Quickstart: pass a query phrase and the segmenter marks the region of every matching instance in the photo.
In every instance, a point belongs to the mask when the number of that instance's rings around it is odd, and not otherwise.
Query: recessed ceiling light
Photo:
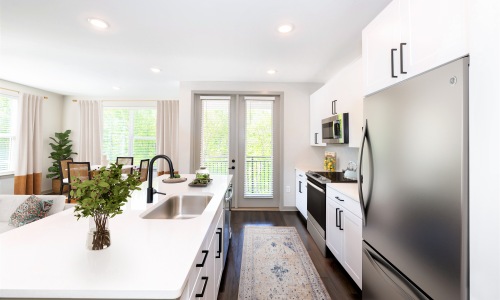
[[[97,28],[101,29],[105,29],[109,27],[108,23],[100,19],[93,18],[89,18],[88,21],[90,24]]]
[[[292,24],[284,24],[278,27],[278,31],[281,33],[287,33],[291,32],[294,28]]]
[[[155,73],[157,73],[161,72],[161,69],[160,69],[156,67],[153,67],[149,69],[151,70],[151,71]]]
[[[116,86],[111,87],[115,90],[120,90],[120,87]]]
[[[271,69],[266,72],[271,75],[278,73],[277,72],[277,71],[273,69]]]

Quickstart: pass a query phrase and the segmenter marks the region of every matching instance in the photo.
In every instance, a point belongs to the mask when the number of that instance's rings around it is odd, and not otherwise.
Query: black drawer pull
[[[205,255],[201,264],[196,264],[196,267],[204,267],[205,262],[209,252],[208,250],[202,250],[202,253],[206,254]]]
[[[335,200],[336,199],[340,201],[345,201],[337,196],[335,196]]]
[[[207,285],[208,279],[209,278],[204,276],[200,278],[203,280],[205,280],[201,294],[198,294],[198,292],[195,296],[196,298],[200,298],[204,297],[204,293]]]

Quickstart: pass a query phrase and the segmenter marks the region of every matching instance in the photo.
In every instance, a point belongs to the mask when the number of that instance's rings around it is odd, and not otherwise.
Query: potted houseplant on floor
[[[59,161],[62,160],[71,158],[71,155],[78,154],[72,151],[72,142],[69,138],[71,130],[67,130],[63,132],[56,132],[54,137],[49,137],[53,142],[49,143],[52,149],[49,158],[53,159],[52,165],[48,169],[48,173],[45,178],[52,178],[52,189],[53,193],[60,193],[60,188],[61,182],[60,178]],[[66,192],[67,186],[65,186],[64,192]]]
[[[73,198],[76,198],[75,215],[79,220],[82,217],[91,217],[89,221],[90,227],[87,239],[87,248],[91,250],[100,250],[109,247],[111,244],[109,228],[109,219],[123,212],[122,207],[127,201],[129,197],[134,190],[140,190],[139,186],[142,182],[140,180],[140,173],[136,171],[127,176],[122,176],[122,165],[112,163],[108,168],[104,167],[94,173],[91,179],[83,181],[77,178],[71,183],[72,189],[70,193]]]

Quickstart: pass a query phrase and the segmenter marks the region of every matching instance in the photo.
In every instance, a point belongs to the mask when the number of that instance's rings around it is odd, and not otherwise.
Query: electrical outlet
[[[290,192],[291,191],[290,186],[286,186],[286,192]]]

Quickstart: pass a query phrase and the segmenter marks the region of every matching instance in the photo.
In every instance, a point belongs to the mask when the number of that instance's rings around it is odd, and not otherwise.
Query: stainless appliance
[[[462,58],[367,97],[364,101],[364,114],[365,124],[358,165],[358,183],[360,202],[363,215],[363,248],[362,275],[363,299],[468,299],[468,88],[468,58]]]
[[[228,250],[232,234],[230,222],[231,222],[231,209],[233,193],[233,188],[232,184],[230,184],[225,194],[224,201],[224,212],[223,245],[224,249],[223,250],[223,266],[225,266],[226,258],[227,260]]]
[[[343,172],[317,172],[309,171],[306,172],[307,182],[307,228],[308,230],[323,256],[326,256],[326,184],[332,182],[358,182],[355,180],[345,178]]]
[[[322,142],[325,143],[342,144],[349,143],[349,117],[348,113],[344,113],[340,114],[336,114],[333,116],[322,120]]]

